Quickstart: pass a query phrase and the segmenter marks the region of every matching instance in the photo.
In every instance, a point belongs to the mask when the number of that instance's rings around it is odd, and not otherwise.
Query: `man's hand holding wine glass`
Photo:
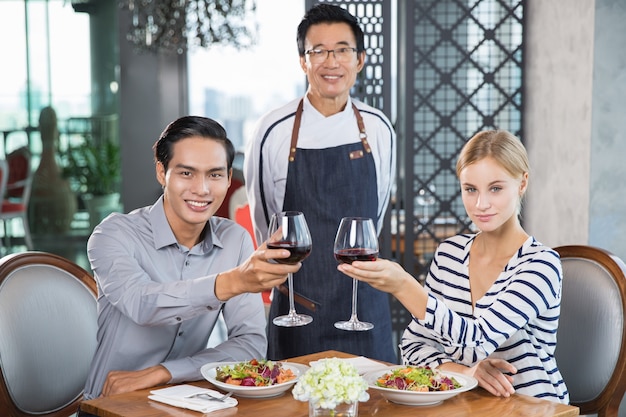
[[[259,292],[270,290],[274,287],[281,284],[287,280],[288,274],[297,272],[302,266],[301,262],[291,263],[285,263],[282,261],[292,256],[290,250],[281,248],[277,249],[268,249],[266,243],[262,243],[252,255],[237,267],[233,269],[219,274],[215,284],[215,292],[219,299],[224,301],[245,292]]]

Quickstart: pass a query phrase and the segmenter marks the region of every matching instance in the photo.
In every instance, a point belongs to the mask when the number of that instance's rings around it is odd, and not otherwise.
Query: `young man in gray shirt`
[[[85,390],[85,400],[161,385],[201,379],[200,367],[209,362],[246,360],[265,357],[267,348],[265,313],[260,293],[284,282],[288,274],[300,269],[301,264],[287,265],[272,263],[269,259],[289,257],[288,250],[268,250],[264,244],[255,251],[248,232],[232,221],[212,216],[224,201],[231,179],[234,148],[221,125],[208,118],[188,116],[176,120],[167,126],[154,146],[157,179],[163,188],[163,194],[154,205],[138,209],[127,214],[113,213],[95,228],[88,242],[88,255],[98,287],[98,344]],[[207,342],[221,311],[228,330],[228,339],[215,347],[207,348]]]

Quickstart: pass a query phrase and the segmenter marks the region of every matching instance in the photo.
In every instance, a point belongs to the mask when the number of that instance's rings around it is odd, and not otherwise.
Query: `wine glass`
[[[306,220],[303,213],[296,211],[287,211],[274,214],[271,219],[269,229],[269,236],[266,244],[269,249],[288,249],[291,255],[286,258],[274,259],[275,262],[286,264],[294,264],[303,260],[311,253],[312,247],[312,241]],[[311,316],[296,313],[294,302],[293,289],[293,274],[289,273],[288,278],[289,304],[289,311],[287,315],[279,316],[273,319],[273,323],[278,326],[289,327],[302,326],[311,323],[313,319]]]
[[[427,188],[423,188],[419,189],[416,197],[415,201],[418,205],[423,207],[423,220],[424,222],[428,221],[428,207],[434,205],[436,201],[435,195],[436,191],[436,186],[433,184],[428,184]]]
[[[337,261],[350,264],[354,261],[374,261],[377,259],[379,250],[377,233],[372,219],[361,217],[344,217],[340,223],[335,240],[334,247],[334,255]],[[355,278],[353,281],[352,302],[352,312],[349,320],[336,322],[334,326],[339,329],[354,331],[363,331],[372,329],[374,326],[372,323],[360,321],[357,316],[357,288],[358,282]]]

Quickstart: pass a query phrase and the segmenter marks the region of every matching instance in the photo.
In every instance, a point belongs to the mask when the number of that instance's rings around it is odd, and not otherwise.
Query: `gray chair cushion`
[[[619,354],[624,328],[624,315],[619,288],[609,273],[600,265],[592,260],[579,258],[566,258],[562,260],[564,280],[557,346],[555,354],[558,366],[567,385],[571,402],[581,402],[593,400],[601,393],[613,373]]]
[[[17,268],[0,284],[0,365],[11,396],[15,404],[24,411],[32,413],[47,412],[60,409],[82,395],[93,353],[96,346],[97,310],[95,297],[84,284],[64,270],[48,265],[34,264]]]

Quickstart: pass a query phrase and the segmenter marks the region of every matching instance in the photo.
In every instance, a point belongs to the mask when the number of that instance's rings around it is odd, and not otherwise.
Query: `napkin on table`
[[[388,368],[388,366],[384,364],[379,362],[362,356],[350,358],[339,358],[344,361],[345,361],[354,365],[360,375],[363,375],[368,372],[378,370],[384,370]],[[310,362],[310,366],[314,366],[318,361]]]
[[[148,398],[160,402],[174,406],[201,412],[206,413],[227,408],[234,407],[238,404],[237,400],[231,397],[227,398],[223,402],[210,400],[200,397],[190,398],[193,394],[205,393],[218,398],[224,395],[217,391],[186,384],[188,385],[179,385],[152,391]]]

